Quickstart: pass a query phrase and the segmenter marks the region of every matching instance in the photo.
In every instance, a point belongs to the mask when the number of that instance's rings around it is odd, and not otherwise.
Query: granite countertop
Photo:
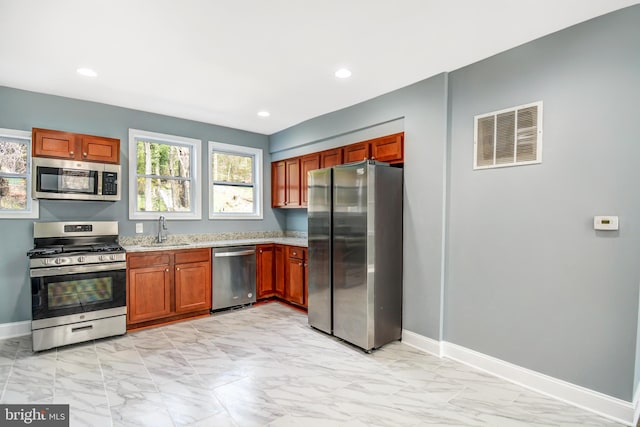
[[[246,235],[238,236],[184,235],[178,236],[169,236],[168,241],[161,244],[157,244],[147,238],[121,238],[120,243],[127,252],[139,252],[202,248],[210,248],[249,245],[274,243],[295,246],[307,247],[307,240],[306,236],[299,235],[295,236],[252,236]],[[216,238],[218,237],[232,237],[230,238]]]

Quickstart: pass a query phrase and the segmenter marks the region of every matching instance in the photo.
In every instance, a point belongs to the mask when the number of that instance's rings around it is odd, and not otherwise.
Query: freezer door
[[[334,295],[333,302],[334,312],[333,323],[334,335],[364,349],[370,349],[373,341],[373,321],[371,317],[373,300],[372,289],[368,285],[368,266],[373,264],[373,260],[369,260],[367,245],[368,205],[372,202],[368,184],[370,170],[366,162],[335,167],[334,169],[333,201],[334,205],[333,219],[334,223],[333,238],[333,273]]]
[[[332,168],[309,171],[308,179],[308,321],[310,325],[327,333],[332,333],[332,268],[331,259],[332,243],[331,239],[332,233]]]

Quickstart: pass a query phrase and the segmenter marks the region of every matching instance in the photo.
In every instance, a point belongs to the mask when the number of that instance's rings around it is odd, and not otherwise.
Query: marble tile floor
[[[0,403],[70,403],[71,426],[356,426],[614,426],[619,424],[528,390],[456,362],[426,354],[399,342],[391,343],[370,354],[310,328],[305,314],[279,303],[270,303],[198,319],[33,354],[28,336],[0,341]]]

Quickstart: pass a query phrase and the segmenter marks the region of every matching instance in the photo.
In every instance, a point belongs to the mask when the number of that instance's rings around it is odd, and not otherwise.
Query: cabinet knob
[[[262,253],[263,253],[263,250],[261,248],[259,252]]]
[[[86,157],[87,157],[87,153],[85,152],[83,152],[83,156]]]
[[[180,268],[176,268],[177,271],[180,271]]]
[[[303,263],[300,263],[297,265],[302,266],[303,266]]]
[[[74,151],[70,151],[69,153],[72,157],[74,155]]]
[[[169,272],[169,269],[168,268],[164,271]]]
[[[371,160],[375,160],[375,156],[373,156],[372,155]]]

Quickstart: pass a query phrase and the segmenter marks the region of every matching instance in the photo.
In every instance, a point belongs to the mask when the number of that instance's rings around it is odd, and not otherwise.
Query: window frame
[[[198,220],[202,219],[202,207],[201,174],[200,169],[202,140],[135,129],[129,129],[129,219],[154,220],[159,218],[159,216],[163,216],[167,219],[176,220]],[[192,204],[190,212],[168,212],[157,211],[149,212],[137,210],[137,182],[139,176],[137,172],[137,139],[148,139],[160,143],[165,143],[169,145],[178,145],[191,147],[191,161],[190,198]]]
[[[208,183],[209,205],[209,219],[242,220],[259,220],[263,219],[263,194],[264,190],[263,185],[263,150],[259,148],[209,141],[207,161],[208,165]],[[254,184],[253,182],[254,194],[254,211],[251,213],[220,213],[214,212],[214,200],[213,191],[214,187],[213,172],[213,164],[212,159],[214,152],[218,152],[227,154],[254,157],[253,168]]]
[[[542,163],[543,135],[543,100],[533,102],[483,114],[474,116],[473,170],[480,170],[540,164]],[[536,160],[516,161],[505,163],[495,163],[491,165],[478,166],[478,124],[481,119],[494,116],[494,140],[493,142],[494,156],[493,160],[496,161],[496,140],[497,134],[496,129],[498,116],[505,113],[512,112],[516,113],[515,118],[516,129],[514,129],[517,148],[517,115],[519,110],[537,106],[537,121],[536,130],[537,134],[536,145]],[[514,151],[514,160],[516,155]]]
[[[32,166],[32,133],[29,131],[16,130],[14,129],[0,128],[0,137],[7,137],[17,139],[24,139],[27,147],[27,153],[26,166],[27,170],[25,174],[9,174],[0,172],[0,176],[7,177],[24,177],[26,180],[26,197],[27,205],[25,210],[0,210],[0,219],[39,219],[39,201],[32,198],[33,173]]]

